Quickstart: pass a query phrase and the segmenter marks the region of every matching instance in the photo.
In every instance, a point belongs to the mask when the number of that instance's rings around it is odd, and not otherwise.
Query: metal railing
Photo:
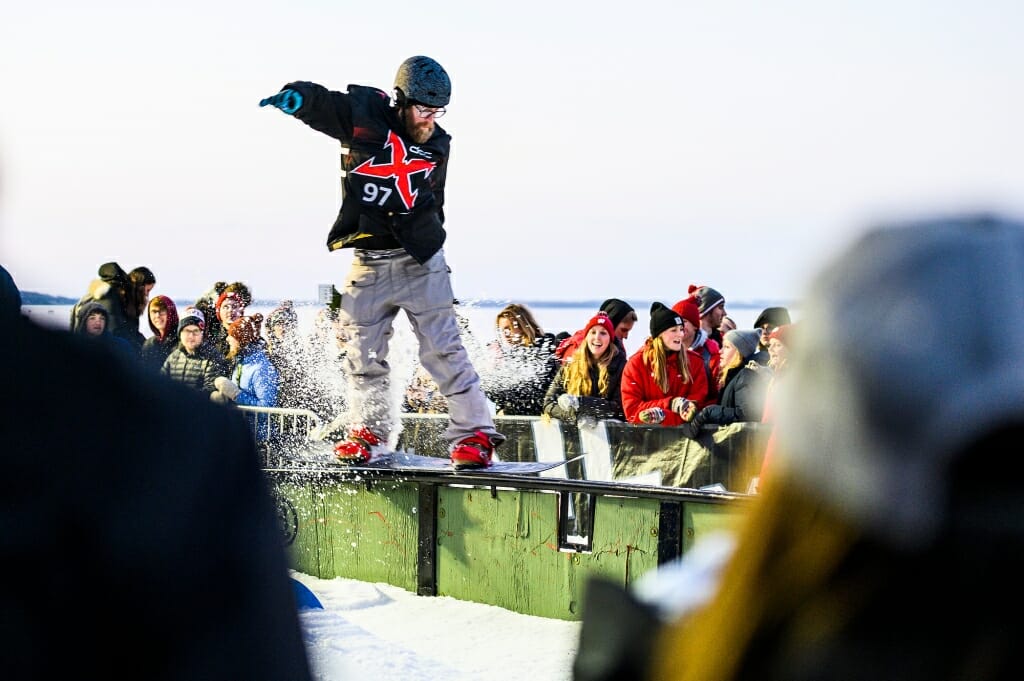
[[[504,461],[572,461],[562,468],[555,469],[546,475],[579,480],[629,482],[656,486],[702,488],[714,485],[731,492],[747,492],[751,479],[758,475],[769,428],[761,423],[738,423],[722,427],[708,426],[695,438],[684,437],[682,429],[604,421],[588,426],[579,426],[541,417],[516,417],[496,416],[496,429],[508,438],[496,454]],[[315,413],[302,409],[239,407],[246,417],[268,465],[302,464],[300,449],[323,439],[332,426],[323,424]],[[444,436],[448,423],[448,414],[403,414],[396,449],[446,458],[449,444]]]
[[[279,435],[290,436],[307,442],[321,427],[320,418],[313,412],[307,409],[278,408],[243,406],[236,407],[242,412],[249,424],[255,439],[259,442],[267,440],[274,436]]]

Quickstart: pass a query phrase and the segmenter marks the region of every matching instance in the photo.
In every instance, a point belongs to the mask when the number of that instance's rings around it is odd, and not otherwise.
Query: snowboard
[[[491,466],[480,468],[455,468],[450,459],[438,457],[426,456],[404,451],[398,451],[380,454],[365,463],[345,463],[338,460],[333,453],[333,446],[328,443],[318,443],[300,452],[294,452],[290,464],[300,466],[317,465],[339,470],[368,471],[428,472],[465,475],[482,474],[507,474],[530,475],[557,468],[580,458],[556,461],[519,462],[492,460]]]
[[[405,452],[394,452],[373,459],[366,463],[354,465],[337,462],[340,467],[367,469],[377,469],[412,472],[412,471],[466,474],[535,474],[564,465],[570,461],[517,462],[492,460],[491,466],[479,468],[456,468],[448,458],[426,456]]]

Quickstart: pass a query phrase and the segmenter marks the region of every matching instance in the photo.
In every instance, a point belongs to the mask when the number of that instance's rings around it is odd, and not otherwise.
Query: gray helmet
[[[438,62],[426,56],[413,56],[403,62],[399,67],[395,80],[396,100],[400,106],[404,106],[409,102],[416,102],[433,107],[444,107],[449,103],[451,91],[451,83],[448,75]]]

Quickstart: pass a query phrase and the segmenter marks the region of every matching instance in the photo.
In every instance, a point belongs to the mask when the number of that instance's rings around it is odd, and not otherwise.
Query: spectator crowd
[[[582,327],[574,331],[546,331],[529,306],[516,302],[503,307],[495,317],[493,339],[475,339],[464,317],[459,320],[465,345],[483,349],[475,355],[482,388],[497,416],[544,416],[573,424],[615,420],[638,424],[680,427],[680,437],[695,437],[703,427],[772,420],[771,395],[797,331],[785,306],[765,308],[750,329],[738,329],[727,314],[725,295],[708,285],[689,285],[686,295],[670,306],[658,301],[650,305],[648,334],[639,349],[627,357],[625,342],[639,319],[633,305],[619,298],[607,298]],[[217,282],[182,309],[168,295],[149,296],[158,281],[149,267],[138,267],[126,273],[117,262],[104,263],[71,313],[71,330],[107,345],[124,358],[202,392],[217,404],[306,409],[326,422],[341,422],[350,401],[345,354],[349,331],[339,320],[337,300],[319,311],[310,334],[301,333],[293,301],[284,300],[266,316],[250,312],[253,294],[244,282]],[[417,367],[404,391],[403,412],[446,414],[447,402],[427,372]],[[143,316],[152,334],[147,337],[138,330]]]

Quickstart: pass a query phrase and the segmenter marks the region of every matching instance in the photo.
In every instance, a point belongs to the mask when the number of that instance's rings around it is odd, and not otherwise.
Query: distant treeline
[[[511,302],[520,302],[530,307],[543,308],[570,308],[591,307],[596,310],[601,306],[602,300],[585,301],[518,301],[487,299],[464,300],[463,303],[479,307],[503,307]],[[23,305],[74,305],[79,299],[27,291],[21,291]],[[727,301],[727,306],[746,309],[762,309],[775,305],[788,305],[784,302],[762,300],[746,301]],[[277,299],[253,300],[252,307],[276,307],[281,301]],[[645,311],[649,308],[652,301],[629,301],[638,310]],[[171,296],[178,308],[182,310],[185,306],[193,304],[194,300],[179,300]],[[321,305],[316,300],[293,300],[294,305]],[[670,301],[661,301],[668,305]]]
[[[78,302],[78,298],[71,298],[28,291],[21,291],[22,305],[73,305]]]

